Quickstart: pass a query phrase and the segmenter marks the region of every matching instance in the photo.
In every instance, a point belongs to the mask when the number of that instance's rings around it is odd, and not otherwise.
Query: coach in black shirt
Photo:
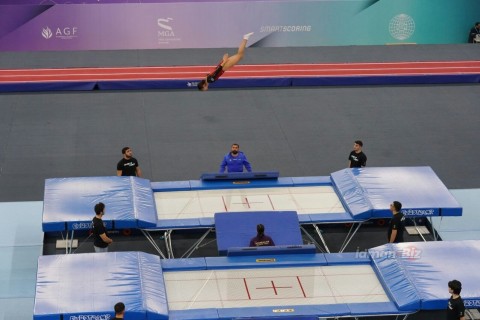
[[[389,205],[392,212],[393,216],[390,222],[389,228],[388,230],[387,239],[389,243],[398,243],[404,241],[403,235],[405,228],[405,218],[404,214],[400,212],[402,206],[401,202],[395,201]]]

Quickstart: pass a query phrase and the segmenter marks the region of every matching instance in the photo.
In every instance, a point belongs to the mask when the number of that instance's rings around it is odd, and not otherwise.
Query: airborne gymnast
[[[208,90],[209,84],[214,82],[218,80],[221,75],[226,71],[238,63],[243,57],[247,42],[249,38],[253,33],[252,31],[251,33],[245,34],[236,54],[232,56],[230,56],[226,53],[223,57],[221,62],[217,66],[213,72],[207,74],[206,78],[200,81],[197,86],[199,90],[204,91]]]

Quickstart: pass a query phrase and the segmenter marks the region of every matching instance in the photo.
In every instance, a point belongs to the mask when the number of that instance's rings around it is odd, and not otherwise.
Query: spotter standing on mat
[[[214,82],[218,80],[221,75],[226,71],[238,63],[243,57],[247,42],[249,38],[253,33],[253,32],[243,35],[243,39],[241,43],[237,53],[234,55],[229,57],[227,53],[224,55],[222,60],[217,66],[215,70],[207,75],[206,78],[200,81],[197,86],[199,90],[204,91],[208,90],[209,84]]]

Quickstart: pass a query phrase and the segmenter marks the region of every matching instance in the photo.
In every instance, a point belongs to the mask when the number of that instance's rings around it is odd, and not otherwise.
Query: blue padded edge
[[[298,214],[298,219],[300,224],[312,224],[312,220],[309,214]]]
[[[234,247],[228,248],[227,252],[227,256],[243,256],[248,255],[253,256],[275,254],[316,254],[316,249],[315,245],[284,245],[282,246],[273,246],[255,247]]]
[[[352,303],[346,304],[350,310],[351,314],[355,316],[382,315],[394,315],[405,314],[405,312],[400,312],[393,302],[372,302],[368,303]],[[417,310],[412,310],[406,313],[415,312]]]
[[[209,172],[201,174],[200,180],[204,181],[208,180],[212,181],[233,180],[252,180],[265,179],[276,180],[279,176],[279,171],[253,171],[251,172],[227,172],[223,173],[215,172]]]
[[[329,176],[311,176],[307,177],[292,177],[293,184],[296,186],[301,186],[318,185],[322,185],[320,186],[326,185],[331,186],[332,182]]]
[[[0,92],[26,92],[57,91],[89,91],[94,89],[96,82],[65,82],[53,82],[19,83],[4,83],[0,84]]]
[[[167,182],[152,182],[151,185],[153,192],[176,191],[186,191],[191,190],[190,182],[188,181],[169,181]]]
[[[141,287],[143,295],[143,307],[146,309],[147,319],[161,320],[169,318],[168,302],[167,299],[166,288],[159,256],[138,252],[137,251],[138,256],[140,280],[141,280]],[[130,270],[126,269],[123,273],[126,273]]]
[[[352,170],[356,181],[362,189],[364,195],[368,200],[371,205],[373,210],[372,217],[385,218],[391,218],[391,213],[388,207],[393,200],[399,200],[403,205],[402,212],[409,217],[419,217],[445,215],[461,215],[462,209],[457,201],[431,168],[427,166],[421,167],[387,167],[383,168],[369,167],[358,170]]]
[[[402,202],[403,206],[402,211],[407,217],[446,216],[461,216],[463,209],[430,167],[388,167],[378,168],[372,167],[362,168],[344,169],[331,174],[332,179],[335,189],[343,203],[355,219],[382,218],[391,218],[390,203],[395,200]]]
[[[172,310],[170,311],[169,320],[199,320],[197,319],[206,320],[214,320],[219,319],[219,317],[217,309],[210,308],[208,309],[203,309],[181,310]]]
[[[397,252],[395,246],[391,244],[387,244],[385,245],[368,250],[371,257],[374,269],[385,290],[400,311],[408,312],[412,311],[419,310],[421,306],[420,301],[420,297],[412,281],[409,277],[406,271],[399,262],[397,256],[396,258]]]
[[[276,179],[270,179],[248,180],[233,181],[223,180],[212,181],[190,180],[191,190],[201,190],[224,189],[228,189],[255,188],[259,188],[284,187],[293,186],[292,178],[288,177],[283,177]]]
[[[190,219],[164,219],[158,220],[155,229],[169,230],[172,229],[190,229],[199,228],[200,226],[200,220],[196,218],[192,218]],[[212,228],[214,226],[213,222],[212,224]]]
[[[337,253],[328,253],[324,254],[326,260],[329,265],[338,265],[367,264],[371,264],[371,259],[367,251],[362,251],[360,252]]]
[[[372,85],[395,84],[438,84],[461,83],[480,83],[480,74],[447,74],[445,75],[419,75],[411,76],[413,75],[383,76],[356,76],[334,77],[322,77],[300,78],[292,78],[292,86],[327,86],[350,85]]]
[[[242,79],[222,78],[222,81],[218,81],[212,84],[212,88],[227,88],[250,87],[279,87],[292,86],[292,78],[270,78],[264,77],[266,78],[254,78]],[[198,78],[196,81],[198,82]]]
[[[280,319],[287,317],[287,319],[303,319],[299,316],[311,316],[315,315],[321,317],[326,317],[345,316],[350,315],[350,310],[346,304],[326,304],[322,305],[287,305],[250,308],[226,308],[218,309],[219,319],[231,319],[246,318],[255,319],[269,317]],[[280,312],[280,310],[287,310],[291,308],[291,311]],[[279,310],[276,313],[275,310]]]
[[[127,306],[128,319],[139,320],[153,319],[158,320],[168,319],[168,307],[159,256],[138,252],[113,252],[111,253],[95,253],[54,256],[39,256],[34,311],[34,319],[58,319],[63,316],[68,319],[72,316],[87,315],[113,316],[112,305],[119,301],[123,301]]]
[[[364,168],[354,168],[352,169],[348,168],[332,173],[331,176],[332,182],[339,197],[342,203],[349,211],[354,219],[366,219],[371,218],[372,206],[365,194],[365,192],[357,181],[355,177]]]
[[[152,227],[156,226],[157,221],[157,217],[156,206],[153,192],[151,188],[151,184],[149,180],[133,177],[131,177],[132,199],[133,206],[135,219],[137,220],[137,224],[139,228],[145,228]],[[118,218],[115,222],[117,228],[123,228],[123,220]],[[125,229],[129,227],[125,225]]]
[[[365,220],[362,220],[354,219],[349,213],[345,212],[343,213],[337,213],[309,214],[310,220],[313,223],[343,223],[360,222]]]
[[[297,254],[293,255],[274,255],[252,256],[221,257],[206,257],[207,269],[220,269],[243,268],[264,268],[297,266],[295,267],[304,266],[318,266],[327,265],[327,262],[323,254]],[[269,261],[270,259],[274,259],[274,261]]]
[[[198,258],[176,259],[162,259],[161,261],[162,271],[175,271],[180,270],[184,271],[189,270],[203,270],[207,269],[205,258]]]
[[[156,208],[149,180],[133,177],[123,177],[112,176],[108,177],[85,177],[45,179],[44,204],[42,222],[43,232],[73,230],[87,230],[91,228],[91,222],[94,215],[93,208],[96,202],[104,202],[106,206],[105,222],[114,222],[115,228],[120,229],[124,228],[155,227],[157,218]]]
[[[204,218],[199,218],[199,225],[202,227],[213,227],[215,226],[215,222],[213,217],[208,217]]]
[[[463,288],[461,294],[466,308],[478,308],[480,305],[480,287],[469,285],[469,283],[480,283],[480,276],[477,271],[480,260],[480,241],[470,240],[472,241],[447,241],[427,242],[401,243],[392,245],[393,250],[397,253],[397,260],[402,269],[406,272],[407,276],[411,281],[417,292],[421,300],[421,310],[431,310],[446,309],[449,295],[445,293],[445,287],[448,282],[453,279],[459,279],[463,284]],[[375,248],[379,250],[383,247]]]

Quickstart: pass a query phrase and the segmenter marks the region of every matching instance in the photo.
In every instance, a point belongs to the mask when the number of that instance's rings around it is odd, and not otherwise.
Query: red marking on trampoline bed
[[[273,211],[274,209],[275,211],[275,208],[269,194],[267,194],[267,196],[271,205]]]
[[[249,202],[248,203],[248,198],[246,197],[244,198],[248,208],[251,208]]]
[[[246,291],[248,296],[248,300],[251,300],[251,298],[250,294],[246,280],[246,278],[243,278]]]
[[[473,74],[480,73],[480,61],[449,61],[447,62],[401,62],[377,63],[294,64],[244,65],[237,65],[226,73],[222,78],[254,78],[277,77],[309,77],[332,76],[377,76],[400,75],[423,75],[446,74]],[[201,78],[205,74],[210,71],[211,66],[177,66],[173,67],[136,67],[114,68],[79,68],[57,69],[32,69],[0,70],[0,82],[10,83],[15,82],[47,82],[98,81],[157,80],[181,80]]]
[[[224,205],[225,211],[228,212],[227,204],[226,204],[224,196],[222,196],[222,200]]]
[[[278,295],[277,287],[278,289],[287,288],[293,288],[290,286],[276,286],[273,280],[271,280],[271,285],[273,286],[269,287],[258,287],[255,289],[272,289],[274,290],[274,294],[277,295]]]
[[[298,283],[300,287],[304,297],[307,298],[307,297],[302,284],[299,276],[295,277],[297,278]]]

